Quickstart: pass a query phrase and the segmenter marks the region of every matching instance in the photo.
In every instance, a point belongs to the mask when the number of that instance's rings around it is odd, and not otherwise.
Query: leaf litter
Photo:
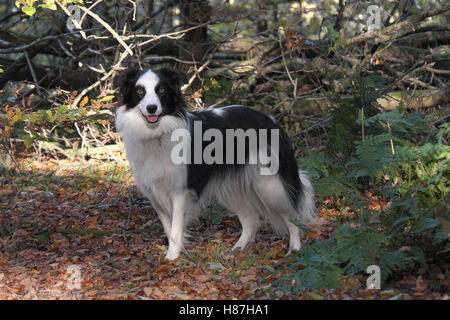
[[[186,247],[186,252],[174,262],[165,261],[164,256],[167,249],[167,241],[160,223],[149,202],[134,188],[132,176],[126,162],[110,163],[97,160],[63,160],[26,158],[19,161],[20,168],[14,175],[0,176],[0,299],[316,299],[400,299],[450,298],[431,290],[424,278],[406,277],[391,288],[380,291],[364,289],[365,276],[345,276],[343,288],[328,290],[308,290],[295,294],[279,290],[275,283],[283,276],[294,271],[289,267],[296,255],[286,256],[288,243],[268,229],[263,229],[258,236],[258,242],[243,252],[232,252],[231,248],[240,235],[240,224],[234,215],[226,212],[219,225],[202,218],[190,227],[191,240]],[[332,222],[340,213],[323,207],[314,230],[301,238],[304,243],[312,239],[326,239],[330,233]],[[71,265],[79,269],[79,286],[73,286],[73,275],[69,272]],[[448,281],[443,274],[439,274],[441,281]]]

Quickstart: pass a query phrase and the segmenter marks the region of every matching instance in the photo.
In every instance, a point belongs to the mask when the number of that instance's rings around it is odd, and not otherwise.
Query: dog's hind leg
[[[255,189],[259,198],[264,204],[264,208],[263,213],[270,221],[272,225],[278,233],[283,233],[287,230],[289,234],[289,252],[298,250],[301,248],[300,235],[300,229],[291,221],[291,217],[296,217],[297,215],[296,209],[292,206],[286,189],[278,176],[268,176],[261,178],[255,184]]]
[[[259,217],[257,213],[251,208],[246,208],[236,211],[236,212],[242,227],[242,232],[240,237],[232,249],[233,251],[237,249],[244,250],[249,243],[255,242],[256,234],[259,228]]]
[[[244,250],[248,244],[254,242],[256,237],[256,234],[259,228],[260,223],[258,214],[255,207],[248,198],[237,194],[235,194],[225,199],[221,199],[220,203],[230,211],[237,215],[242,227],[242,232],[240,237],[232,249],[233,251],[237,249]]]
[[[301,246],[300,235],[300,230],[295,224],[291,222],[290,217],[290,215],[284,212],[280,213],[279,213],[289,232],[289,249],[288,253],[289,255],[292,251],[296,251],[300,250]]]
[[[285,224],[289,231],[290,237],[289,253],[293,251],[297,251],[300,250],[301,246],[300,238],[301,230],[291,222],[292,218],[307,225],[316,216],[317,212],[315,207],[314,196],[314,191],[312,185],[305,171],[299,170],[298,172],[300,180],[302,185],[301,199],[296,209],[291,206],[287,210],[279,211],[284,213],[280,214]]]

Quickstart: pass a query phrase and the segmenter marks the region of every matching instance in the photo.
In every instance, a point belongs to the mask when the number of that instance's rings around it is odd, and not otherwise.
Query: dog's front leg
[[[168,251],[166,255],[166,259],[171,260],[175,260],[179,255],[183,246],[183,236],[185,220],[185,213],[186,193],[179,193],[174,196],[173,201],[173,207],[171,228],[169,240],[169,247]]]

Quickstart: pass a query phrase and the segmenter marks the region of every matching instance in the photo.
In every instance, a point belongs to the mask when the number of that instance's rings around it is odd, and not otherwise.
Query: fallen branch
[[[328,124],[331,121],[332,117],[332,116],[328,116],[328,117],[322,120],[315,123],[309,127],[303,130],[292,135],[291,138],[304,134],[322,126],[324,126]]]
[[[415,30],[416,24],[424,20],[429,17],[435,16],[446,12],[450,10],[450,5],[447,5],[440,8],[435,9],[412,17],[396,24],[380,29],[369,32],[363,34],[347,40],[345,43],[345,46],[350,46],[362,42],[373,39],[376,44],[385,42],[397,39]]]
[[[377,99],[377,102],[383,111],[388,111],[393,110],[400,106],[403,102],[404,107],[408,109],[416,109],[434,107],[440,104],[446,104],[450,103],[450,87],[446,87],[434,90],[417,90],[411,98],[408,94],[408,92],[402,91],[396,91],[388,93],[385,97]],[[294,107],[297,112],[303,115],[318,114],[316,113],[325,112],[334,106],[334,102],[325,96],[320,96],[303,99],[299,99],[294,103]],[[342,101],[352,99],[352,95],[341,96]]]
[[[444,88],[432,90],[419,90],[409,99],[408,93],[404,91],[391,92],[385,98],[381,98],[377,99],[377,101],[383,109],[388,111],[393,110],[399,106],[403,102],[405,108],[412,109],[427,108],[436,106],[440,104],[448,104],[450,101],[450,87],[444,87]]]

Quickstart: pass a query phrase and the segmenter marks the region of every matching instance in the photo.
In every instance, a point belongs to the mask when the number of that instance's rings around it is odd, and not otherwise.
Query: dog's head
[[[135,69],[129,69],[120,76],[120,81],[119,85],[123,103],[127,109],[138,108],[146,120],[150,123],[157,123],[164,115],[175,115],[175,113],[185,106],[183,98],[180,89],[181,84],[185,81],[186,76],[179,71],[167,68],[163,68],[159,70],[148,70],[142,71]]]
[[[158,133],[166,132],[170,130],[168,126],[173,127],[173,122],[181,116],[185,107],[185,103],[180,89],[182,84],[186,81],[186,76],[180,71],[167,68],[156,70],[151,69],[143,71],[132,68],[125,71],[119,78],[118,84],[122,99],[122,104],[117,111],[117,117],[123,120],[132,120],[134,125],[138,125],[142,122],[150,129],[154,130],[153,135],[158,135]],[[124,129],[124,125],[123,121],[115,121],[120,132]]]

